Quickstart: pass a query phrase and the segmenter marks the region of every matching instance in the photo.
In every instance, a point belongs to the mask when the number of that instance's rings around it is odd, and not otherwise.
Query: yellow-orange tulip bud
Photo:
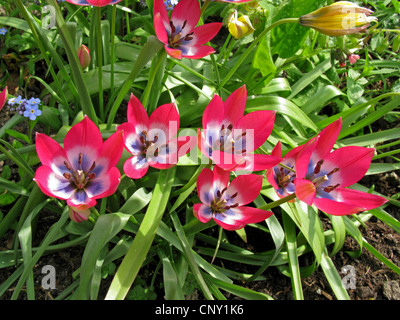
[[[301,16],[299,21],[300,25],[312,28],[328,36],[341,36],[359,32],[365,30],[373,20],[378,20],[373,16],[369,16],[374,12],[369,9],[361,7],[353,3],[345,1],[340,1],[319,9],[309,14]]]
[[[254,29],[250,20],[248,16],[246,15],[240,16],[238,19],[237,15],[237,11],[235,10],[231,15],[228,21],[228,28],[231,35],[236,39],[240,39],[254,32],[255,29]]]

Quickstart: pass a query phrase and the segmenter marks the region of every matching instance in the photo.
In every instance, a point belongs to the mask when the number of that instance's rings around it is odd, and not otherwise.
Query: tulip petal
[[[154,22],[153,22],[155,30],[157,37],[162,43],[167,44],[168,44],[168,34],[165,25],[165,23],[162,18],[160,12],[156,12],[154,16]],[[154,3],[154,7],[157,5],[155,4],[159,2],[160,1],[155,1]],[[164,2],[162,5],[165,7]]]
[[[140,133],[144,131],[148,131],[149,129],[149,118],[147,113],[142,104],[138,98],[132,94],[131,93],[130,99],[128,105],[127,114],[127,118],[128,122],[132,124],[135,128],[136,133]]]
[[[154,136],[158,135],[158,140],[161,144],[165,144],[171,139],[176,136],[180,125],[180,120],[178,111],[176,106],[173,102],[168,104],[165,104],[156,108],[150,117],[150,121],[149,140],[153,141]]]
[[[211,54],[215,52],[215,51],[211,46],[205,45],[192,45],[191,43],[185,45],[183,44],[179,46],[179,50],[181,51],[182,57],[188,58],[191,59],[199,59]]]
[[[51,168],[54,172],[60,176],[63,176],[64,173],[69,172],[66,165],[71,166],[67,158],[66,154],[64,150],[56,141],[44,134],[38,133],[36,135],[36,148],[38,156],[42,164]]]
[[[226,100],[224,103],[224,117],[223,122],[226,127],[231,123],[235,128],[237,122],[243,117],[247,99],[247,92],[246,87],[244,84],[243,86],[234,91]]]
[[[242,117],[237,123],[235,127],[234,131],[241,129],[246,132],[246,144],[245,144],[247,152],[253,151],[259,148],[267,139],[271,133],[273,129],[275,118],[276,111],[266,111],[255,111],[247,114]]]
[[[171,21],[174,25],[176,29],[176,33],[181,32],[183,38],[187,34],[191,32],[196,26],[200,18],[200,6],[198,2],[191,0],[180,0],[173,10],[171,16]],[[185,23],[185,27],[182,29],[182,28]]]
[[[223,228],[229,231],[237,230],[243,228],[246,224],[253,223],[257,223],[262,221],[268,218],[272,215],[272,212],[267,211],[245,206],[241,206],[236,208],[232,208],[220,214],[215,214],[214,217],[215,222]]]
[[[311,206],[312,205],[315,198],[316,192],[317,191],[315,185],[310,181],[305,179],[297,178],[295,180],[294,178],[295,191],[297,198],[302,201]]]
[[[53,172],[52,169],[46,166],[41,166],[36,170],[34,179],[43,193],[51,197],[54,197],[65,200],[71,197],[76,189],[72,186],[70,182],[62,177],[61,177]]]
[[[262,184],[262,176],[254,174],[247,175],[241,175],[237,177],[231,182],[227,188],[226,192],[224,193],[224,197],[227,201],[227,206],[232,205],[236,203],[240,206],[245,205],[253,201],[259,194],[261,190]]]
[[[222,100],[219,95],[214,95],[213,97],[205,109],[203,115],[202,119],[203,129],[214,128],[219,132],[224,114],[224,104]]]
[[[356,190],[342,188],[338,188],[329,193],[332,199],[322,198],[315,198],[314,203],[320,210],[329,214],[336,215],[346,215],[353,214],[367,210],[373,209],[378,207],[382,205],[388,201],[385,198],[375,195]]]
[[[85,116],[83,120],[71,128],[64,139],[64,149],[71,164],[75,170],[82,170],[86,173],[97,158],[103,144],[103,140],[100,132],[96,125],[86,116]]]
[[[86,209],[92,207],[96,205],[96,200],[91,198],[87,195],[86,191],[82,189],[76,189],[72,196],[67,200],[67,204],[70,206],[76,207],[80,209]]]
[[[136,155],[126,160],[125,164],[124,162],[123,170],[127,176],[133,179],[137,179],[141,178],[147,173],[149,165],[148,163],[145,155]]]
[[[333,170],[338,168],[339,170],[331,175],[330,174],[329,184],[332,185],[340,184],[340,187],[343,188],[352,185],[360,180],[366,173],[370,165],[374,152],[374,148],[367,148],[356,146],[346,146],[338,149],[329,154],[325,159],[322,168],[325,174],[327,174]]]
[[[183,45],[187,44],[194,45],[201,45],[207,43],[217,35],[222,26],[222,23],[214,22],[215,23],[210,23],[196,27],[193,31],[193,33],[191,36],[192,39],[187,41],[183,40],[182,43]]]
[[[109,168],[116,166],[119,161],[122,154],[123,149],[124,145],[123,140],[123,131],[117,131],[108,138],[104,143],[100,154],[96,162],[95,171],[91,171],[98,175],[103,169],[107,172]],[[102,170],[99,170],[98,167],[102,167]]]
[[[5,104],[7,100],[8,94],[8,90],[7,85],[0,94],[0,110],[2,109]]]
[[[115,193],[117,189],[120,182],[121,175],[117,167],[112,167],[107,173],[101,175],[101,176],[97,177],[91,181],[89,185],[84,188],[89,198],[97,199],[110,196]]]
[[[172,48],[167,45],[164,46],[164,47],[168,55],[169,55],[173,58],[180,60],[181,60],[183,56],[182,55],[182,51],[180,49]]]
[[[213,215],[210,207],[204,204],[200,203],[193,205],[193,211],[196,218],[199,219],[200,222],[205,223],[209,222],[211,219]]]
[[[226,170],[225,170],[217,166],[214,166],[213,171],[213,189],[216,190],[222,191],[223,189],[227,187],[230,179],[230,171]]]
[[[342,125],[342,119],[340,118],[323,129],[319,134],[319,138],[314,152],[313,153],[312,160],[316,162],[320,160],[325,158],[331,151],[339,135]]]
[[[207,168],[204,168],[200,173],[197,179],[197,189],[198,195],[200,200],[203,204],[210,205],[214,198],[213,183],[214,175],[212,170]]]

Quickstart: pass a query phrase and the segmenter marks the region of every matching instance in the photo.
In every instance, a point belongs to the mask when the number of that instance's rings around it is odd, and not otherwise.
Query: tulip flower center
[[[293,183],[293,181],[295,177],[295,172],[282,167],[281,168],[280,166],[279,171],[276,175],[277,185],[282,188],[286,188],[289,184],[289,183]],[[293,166],[289,167],[293,169]]]
[[[227,189],[226,186],[222,191],[218,190],[217,191],[215,199],[212,202],[210,206],[212,213],[217,214],[223,214],[225,211],[231,209],[229,208],[234,208],[239,206],[238,202],[233,204],[228,205],[228,202],[231,202],[238,194],[237,192],[231,196],[229,197],[223,197],[224,194]]]
[[[177,33],[177,29],[172,21],[170,21],[170,24],[171,32],[169,35],[169,40],[168,40],[170,47],[175,48],[179,47],[183,41],[189,41],[193,39],[192,34],[193,36],[193,32],[184,35],[182,31],[186,27],[187,21],[186,19],[183,23],[182,27],[180,29]]]
[[[63,161],[65,166],[69,172],[65,172],[63,175],[65,179],[69,180],[71,183],[75,185],[77,189],[82,189],[92,180],[96,177],[96,175],[93,171],[96,165],[94,160],[91,166],[86,172],[82,170],[78,169],[79,170],[74,170],[69,164],[67,161]],[[79,154],[78,163],[81,167],[82,166],[83,158],[82,153]]]
[[[159,139],[157,134],[154,136],[153,141],[149,139],[147,131],[142,131],[139,136],[139,139],[142,145],[141,155],[145,155],[149,154],[150,149],[151,151],[153,156],[157,157],[158,156],[160,151],[159,149],[161,146],[157,143]],[[166,145],[165,152],[168,153],[168,145]]]
[[[321,161],[318,161],[314,169],[314,173],[311,179],[310,179],[314,184],[317,189],[319,188],[328,193],[340,186],[340,184],[330,185],[326,186],[326,182],[329,181],[330,177],[339,170],[339,168],[335,168],[328,173],[324,175],[319,175],[324,160],[319,160]]]
[[[233,130],[233,126],[234,125],[230,124],[226,126],[223,123],[219,131],[219,137],[216,138],[216,141],[213,141],[213,137],[211,136],[208,137],[208,142],[210,147],[209,150],[209,155],[212,156],[212,151],[217,150],[224,152],[242,154],[246,153],[246,131],[243,132],[234,137]]]

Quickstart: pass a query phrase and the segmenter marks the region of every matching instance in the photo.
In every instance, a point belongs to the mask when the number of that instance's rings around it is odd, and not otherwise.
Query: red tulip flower
[[[173,9],[170,18],[163,0],[154,0],[154,25],[156,34],[158,38],[164,45],[166,52],[172,57],[178,59],[186,58],[197,59],[201,58],[214,52],[212,47],[204,44],[214,38],[221,28],[222,23],[210,23],[196,27],[199,20],[201,12],[198,0],[180,0],[178,4]]]
[[[203,154],[214,161],[216,165],[225,169],[235,171],[239,170],[256,171],[262,170],[273,167],[280,162],[281,158],[269,155],[255,154],[251,153],[260,147],[267,139],[273,128],[275,117],[275,111],[266,111],[268,110],[255,111],[244,115],[247,97],[246,87],[242,86],[230,95],[225,102],[216,94],[203,112],[203,133],[198,130],[199,140],[199,147]]]
[[[65,0],[68,2],[76,5],[83,6],[92,6],[101,7],[109,5],[113,5],[122,1],[123,0]]]
[[[7,85],[0,94],[0,110],[2,109],[5,104],[7,100],[8,94],[8,90]]]
[[[98,128],[86,115],[83,120],[72,127],[65,137],[63,148],[54,140],[44,134],[36,133],[36,150],[42,166],[37,169],[34,179],[42,191],[49,196],[65,200],[69,206],[82,210],[88,209],[96,204],[96,200],[112,195],[116,190],[120,181],[120,172],[115,166],[119,160],[123,150],[122,132],[116,132],[104,142]]]
[[[197,183],[197,187],[198,193],[201,203],[195,204],[193,208],[195,216],[204,224],[212,219],[223,228],[227,230],[237,230],[242,228],[247,224],[260,222],[268,218],[274,213],[245,205],[250,203],[259,195],[262,185],[262,176],[254,174],[244,175],[238,176],[229,183],[230,171],[224,170],[215,165],[213,171],[207,168],[203,169],[198,178]]]
[[[292,168],[294,162],[295,173],[287,173],[285,169],[275,168],[267,173],[268,180],[281,197],[294,192],[298,199],[309,205],[314,205],[320,210],[333,215],[349,215],[378,207],[388,201],[382,197],[357,190],[345,188],[358,182],[366,173],[370,165],[375,149],[355,146],[344,147],[331,151],[340,132],[342,121],[338,119],[320,132],[318,136],[311,139],[305,144],[297,148],[285,157]]]
[[[127,122],[118,126],[118,130],[123,130],[125,147],[133,156],[126,161],[124,165],[124,171],[129,178],[136,179],[143,177],[148,170],[149,166],[159,169],[166,169],[176,165],[180,157],[189,152],[196,144],[196,137],[186,136],[174,138],[178,132],[180,121],[177,108],[174,103],[166,104],[159,107],[149,117],[140,101],[132,94],[128,105]]]

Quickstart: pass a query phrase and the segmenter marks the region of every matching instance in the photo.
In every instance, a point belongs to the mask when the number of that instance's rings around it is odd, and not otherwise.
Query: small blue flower
[[[0,35],[4,35],[9,31],[7,29],[3,27],[4,28],[0,28]]]
[[[34,97],[30,98],[27,102],[29,104],[33,106],[34,105],[40,105],[41,101],[39,98],[32,98]]]
[[[169,11],[173,10],[173,9],[178,2],[178,0],[163,0],[165,5],[167,9],[167,11]]]
[[[34,105],[26,104],[25,107],[25,111],[23,112],[23,116],[32,120],[32,121],[36,119],[36,117],[41,115],[42,113],[42,111],[38,109],[38,105]]]
[[[15,97],[10,99],[9,99],[7,103],[9,104],[7,105],[13,106],[14,105],[16,101],[15,102],[16,98]]]
[[[21,99],[23,98],[19,95],[15,100],[15,103],[19,104],[19,105],[24,103],[25,101],[26,103],[26,99]]]

